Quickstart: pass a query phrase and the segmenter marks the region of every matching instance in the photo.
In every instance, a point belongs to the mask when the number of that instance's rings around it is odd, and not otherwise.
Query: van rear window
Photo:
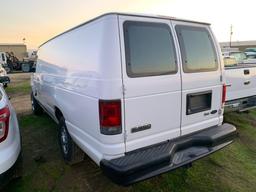
[[[202,72],[215,71],[218,69],[217,55],[214,47],[212,39],[209,32],[206,28],[200,27],[196,27],[177,25],[176,27],[176,31],[178,35],[179,44],[180,44],[182,58],[183,64],[183,71],[186,73]]]
[[[167,24],[155,23],[142,22],[126,21],[124,24],[125,51],[126,53],[127,75],[130,77],[137,77],[150,76],[163,75],[177,73],[176,56],[174,44],[172,35],[169,27]]]

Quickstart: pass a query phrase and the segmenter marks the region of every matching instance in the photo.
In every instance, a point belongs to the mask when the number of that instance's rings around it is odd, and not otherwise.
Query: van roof
[[[210,25],[210,23],[204,22],[195,21],[191,20],[183,19],[169,16],[159,15],[144,14],[132,13],[127,13],[115,12],[111,12],[109,13],[103,14],[99,16],[89,20],[74,27],[58,35],[57,35],[50,39],[45,42],[39,46],[39,48],[50,41],[60,36],[73,30],[91,22],[92,22],[105,16],[112,15],[130,16],[141,17],[154,18],[167,19],[171,20],[187,22],[201,24],[206,25]]]

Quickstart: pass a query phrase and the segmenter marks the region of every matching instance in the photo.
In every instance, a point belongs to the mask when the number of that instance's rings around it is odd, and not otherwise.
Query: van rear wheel
[[[33,114],[38,115],[38,116],[42,114],[43,114],[43,110],[39,103],[38,102],[35,98],[33,94],[33,91],[31,94],[31,103]]]
[[[84,153],[73,141],[69,133],[68,132],[65,122],[65,120],[62,116],[59,121],[59,131],[58,135],[60,148],[63,158],[65,161],[67,163],[71,165],[81,162],[84,160]]]

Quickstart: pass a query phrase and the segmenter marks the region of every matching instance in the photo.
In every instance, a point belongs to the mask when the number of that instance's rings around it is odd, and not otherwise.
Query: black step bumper
[[[108,160],[102,160],[100,164],[104,174],[106,175],[114,182],[121,185],[127,185],[170,171],[182,166],[183,166],[217,151],[230,144],[237,135],[236,128],[232,125],[228,124],[224,124],[221,126],[211,127],[211,128],[192,134],[181,137],[155,145],[148,147],[136,150],[125,154],[125,156],[116,159]]]

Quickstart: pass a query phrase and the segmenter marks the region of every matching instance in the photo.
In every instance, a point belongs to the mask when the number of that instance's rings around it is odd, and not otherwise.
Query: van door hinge
[[[127,134],[126,130],[124,130],[124,140],[126,143],[128,135]]]
[[[223,77],[224,76],[220,75],[220,82],[223,82]]]
[[[125,85],[122,85],[122,92],[124,96],[126,91]]]

